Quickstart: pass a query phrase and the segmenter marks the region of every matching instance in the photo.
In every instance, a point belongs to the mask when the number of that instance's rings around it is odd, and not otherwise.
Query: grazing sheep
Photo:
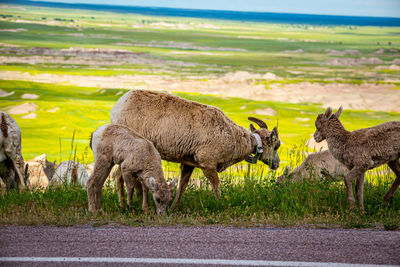
[[[21,131],[18,125],[15,121],[10,115],[5,112],[0,111],[0,175],[8,190],[17,186],[21,191],[25,186],[25,179],[26,175],[24,165],[25,165],[23,157],[21,151]]]
[[[95,162],[94,170],[88,181],[87,185],[89,204],[89,211],[95,211],[101,209],[101,193],[102,187],[114,164],[120,164],[123,179],[127,187],[128,195],[128,205],[131,206],[135,178],[142,184],[143,196],[143,211],[148,211],[147,193],[149,188],[152,193],[156,206],[158,214],[164,214],[168,203],[173,198],[173,192],[176,181],[175,179],[169,186],[165,180],[161,165],[161,159],[160,155],[151,142],[143,138],[137,133],[122,125],[110,124],[99,127],[93,134],[90,143],[94,154]]]
[[[317,152],[311,154],[307,156],[301,165],[297,167],[291,172],[289,166],[285,169],[284,174],[278,177],[277,182],[289,181],[293,182],[302,180],[308,178],[316,178],[322,176],[330,180],[343,179],[348,172],[347,168],[333,157],[329,150]]]
[[[79,184],[85,187],[87,183],[88,179],[88,174],[86,169],[82,164],[72,161],[63,161],[57,166],[50,180],[50,184],[57,184],[66,183]]]
[[[47,161],[46,154],[41,154],[43,155],[38,156],[33,159],[29,160],[25,162],[26,166],[30,165],[29,166],[28,171],[29,175],[29,179],[28,180],[32,188],[38,187],[42,187],[44,188],[48,186],[50,180],[54,173],[56,166],[57,166],[55,162],[51,162]]]
[[[220,109],[164,93],[138,90],[128,92],[120,98],[111,110],[111,122],[124,125],[134,130],[154,144],[164,160],[181,163],[181,176],[173,207],[179,204],[190,177],[195,167],[200,168],[212,185],[216,197],[220,198],[220,182],[217,174],[230,166],[245,159],[252,163],[256,163],[258,159],[269,165],[271,169],[279,168],[279,157],[277,151],[280,145],[277,128],[270,132],[265,122],[252,117],[248,118],[262,127],[256,130],[252,124],[250,128],[251,132],[238,125],[226,116]]]
[[[335,113],[332,112],[332,108],[329,107],[324,114],[319,114],[315,122],[316,130],[314,134],[314,138],[318,143],[326,139],[328,144],[329,150],[336,159],[347,167],[349,171],[345,178],[345,183],[347,191],[348,208],[353,209],[355,205],[355,201],[352,189],[352,181],[356,179],[356,192],[359,208],[363,211],[363,183],[366,170],[375,168],[383,164],[387,164],[397,176],[389,191],[384,195],[384,200],[387,201],[393,196],[400,183],[400,121],[393,121],[384,123],[373,127],[356,130],[352,132],[346,130],[338,118],[342,112],[342,107]]]

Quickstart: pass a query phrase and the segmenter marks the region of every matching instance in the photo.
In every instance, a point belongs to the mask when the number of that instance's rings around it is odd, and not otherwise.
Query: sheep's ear
[[[149,180],[150,185],[151,189],[151,191],[157,191],[158,187],[156,182],[154,178],[155,177],[150,177]]]
[[[252,123],[251,125],[250,123],[249,128],[252,134],[253,133],[254,133],[256,129]]]
[[[333,112],[331,107],[328,107],[325,112],[325,116],[328,120],[332,115],[332,111]]]
[[[341,105],[338,110],[335,114],[336,118],[339,118],[343,110],[343,108]]]
[[[272,132],[276,137],[279,137],[278,132],[277,126],[276,128],[275,126]]]

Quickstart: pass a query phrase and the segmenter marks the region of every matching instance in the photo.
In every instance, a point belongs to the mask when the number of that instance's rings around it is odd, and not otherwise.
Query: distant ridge
[[[252,12],[212,10],[181,9],[175,8],[125,6],[88,4],[80,4],[60,3],[37,1],[8,0],[4,1],[0,1],[0,3],[20,4],[32,6],[39,6],[61,8],[83,9],[90,10],[104,11],[120,13],[131,13],[156,16],[190,17],[197,18],[218,19],[239,21],[260,22],[298,24],[325,25],[343,25],[366,26],[400,26],[400,18],[382,17],[345,16],[327,15],[296,14],[282,13]]]

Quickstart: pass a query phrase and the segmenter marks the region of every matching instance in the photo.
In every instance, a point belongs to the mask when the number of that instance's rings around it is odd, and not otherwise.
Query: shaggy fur
[[[111,122],[125,125],[136,131],[154,144],[164,160],[181,163],[181,176],[177,193],[173,205],[174,207],[179,203],[187,185],[190,177],[195,167],[201,168],[204,174],[212,184],[215,196],[220,198],[220,184],[217,172],[221,172],[230,166],[243,160],[249,155],[256,152],[256,139],[251,133],[231,120],[218,108],[183,99],[169,94],[139,90],[128,92],[120,98],[111,110]],[[277,151],[280,144],[277,129],[270,131],[261,125],[262,129],[252,130],[261,137],[264,151],[259,159],[274,169],[279,168],[279,158]]]
[[[332,180],[343,179],[348,172],[347,168],[333,157],[329,150],[312,153],[306,157],[302,164],[294,169],[291,173],[290,171],[290,167],[285,169],[284,174],[278,177],[277,182],[289,181],[293,182],[298,181],[309,178],[313,178],[324,177],[325,179]]]
[[[92,146],[95,159],[95,164],[93,172],[90,177],[87,184],[89,204],[89,211],[95,211],[101,209],[101,193],[102,187],[114,164],[119,164],[121,167],[122,176],[128,191],[128,205],[131,206],[134,183],[136,179],[142,184],[143,196],[143,211],[148,212],[147,192],[149,188],[151,190],[156,206],[158,214],[164,214],[168,203],[172,199],[174,187],[176,180],[169,185],[165,181],[161,165],[161,156],[151,143],[135,132],[122,125],[110,124],[99,127],[93,134],[91,148]]]
[[[86,187],[86,186],[88,179],[88,175],[87,171],[83,165],[77,162],[71,161],[64,161],[59,164],[60,165],[55,165],[55,169],[50,177],[52,178],[48,180],[50,180],[50,184],[56,184],[66,183],[79,184]]]
[[[1,130],[0,133],[0,176],[4,182],[7,188],[12,188],[17,185],[21,191],[26,186],[25,183],[26,173],[25,175],[24,160],[21,151],[21,131],[18,125],[12,117],[8,114],[4,112],[0,111],[0,115],[1,120],[0,125]]]
[[[319,114],[315,122],[316,128],[314,138],[318,143],[326,139],[328,144],[329,150],[336,159],[343,164],[350,170],[345,178],[345,182],[347,193],[348,205],[350,209],[354,208],[355,202],[352,190],[352,181],[356,179],[356,192],[359,208],[363,210],[363,188],[365,172],[370,169],[375,168],[383,164],[387,164],[393,171],[396,175],[396,179],[391,187],[384,197],[384,201],[388,201],[393,195],[400,184],[400,121],[394,121],[388,122],[369,128],[362,129],[351,132],[346,130],[340,121],[339,117],[342,111],[342,106],[336,113],[332,113],[332,109],[328,108],[324,114]]]

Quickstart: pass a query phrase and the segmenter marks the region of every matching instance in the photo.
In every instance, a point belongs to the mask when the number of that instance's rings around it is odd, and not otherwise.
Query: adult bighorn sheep
[[[232,165],[246,159],[254,164],[259,159],[273,169],[278,169],[280,160],[277,151],[280,145],[277,128],[269,131],[266,123],[259,119],[248,117],[262,128],[256,130],[253,125],[249,125],[251,132],[238,125],[226,116],[219,108],[202,104],[164,93],[140,90],[134,90],[126,93],[120,98],[111,110],[111,122],[125,125],[134,130],[153,143],[164,160],[181,163],[181,174],[178,190],[174,200],[173,207],[179,204],[190,177],[195,167],[200,168],[211,184],[216,197],[220,198],[220,183],[217,172],[221,172]]]
[[[112,168],[116,164],[121,165],[122,176],[124,181],[127,186],[128,196],[128,205],[131,206],[132,202],[132,196],[135,180],[137,180],[142,184],[143,196],[143,203],[142,207],[145,212],[148,212],[148,198],[147,193],[150,188],[156,205],[157,213],[161,215],[165,213],[168,202],[172,200],[176,179],[169,185],[166,183],[161,165],[161,159],[160,155],[151,142],[145,139],[137,133],[123,125],[109,124],[99,127],[92,135],[90,143],[95,159],[95,164],[93,172],[90,176],[87,185],[89,205],[89,211],[95,211],[101,208],[101,195],[102,187]]]
[[[387,164],[397,176],[389,191],[384,195],[384,200],[387,201],[393,196],[400,183],[400,121],[393,121],[384,123],[373,127],[356,130],[352,132],[346,130],[339,119],[342,112],[342,107],[335,113],[332,112],[332,108],[328,107],[324,114],[319,114],[315,122],[316,130],[314,134],[314,139],[318,142],[327,140],[329,150],[334,157],[348,168],[349,172],[345,177],[345,183],[347,191],[347,200],[349,209],[354,209],[355,203],[352,188],[352,181],[356,179],[356,192],[359,208],[363,211],[363,188],[365,172],[370,169],[375,168],[383,164]]]
[[[10,115],[5,112],[0,111],[0,176],[8,189],[18,186],[19,190],[22,190],[25,186],[25,181],[27,177],[27,169],[24,168],[25,166],[24,160],[21,151],[21,131],[17,123]]]

